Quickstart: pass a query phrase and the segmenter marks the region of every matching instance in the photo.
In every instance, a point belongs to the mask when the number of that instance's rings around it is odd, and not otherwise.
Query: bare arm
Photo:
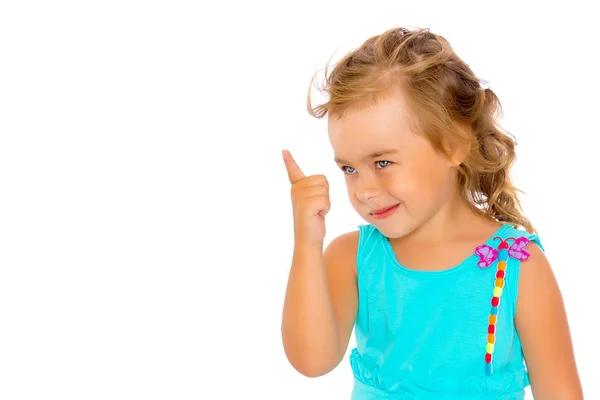
[[[532,392],[536,400],[579,400],[583,399],[582,389],[576,365],[570,332],[566,313],[561,293],[555,277],[546,256],[538,246],[533,243],[530,248],[531,255],[530,259],[522,264],[518,292],[517,311],[515,320],[518,332],[521,339],[524,355],[530,376]]]
[[[322,247],[295,247],[285,300],[282,321],[282,337],[286,355],[293,367],[305,376],[314,377],[325,375],[336,367],[345,355],[355,320],[358,305],[356,279],[356,252],[358,240],[358,232],[351,232],[338,237],[331,242],[323,254]]]

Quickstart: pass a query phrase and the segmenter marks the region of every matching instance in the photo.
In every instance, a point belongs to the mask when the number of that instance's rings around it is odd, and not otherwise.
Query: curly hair
[[[342,118],[349,109],[375,103],[384,96],[400,89],[413,115],[415,132],[425,136],[436,150],[447,155],[444,144],[449,139],[470,142],[470,149],[465,159],[458,167],[459,194],[476,213],[486,216],[491,220],[510,224],[517,228],[522,227],[530,233],[537,233],[528,218],[523,215],[517,192],[523,192],[511,183],[509,172],[516,158],[515,151],[516,139],[498,124],[497,117],[502,115],[501,102],[491,89],[482,87],[481,82],[466,63],[459,58],[445,38],[422,28],[411,30],[402,27],[390,29],[365,41],[361,46],[345,55],[329,73],[329,62],[325,69],[325,80],[321,86],[315,84],[318,73],[312,77],[309,88],[307,103],[309,114],[317,118],[322,118],[328,114]],[[314,84],[326,96],[328,101],[313,108],[311,101],[311,89]]]

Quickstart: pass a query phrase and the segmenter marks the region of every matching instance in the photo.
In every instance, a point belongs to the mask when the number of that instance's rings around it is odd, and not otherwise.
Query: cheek
[[[348,197],[349,197],[351,201],[355,201],[355,195],[354,197],[355,191],[355,190],[354,186],[348,177],[346,175],[345,179],[345,183],[347,191]]]
[[[447,184],[447,171],[435,163],[420,163],[412,166],[406,166],[401,174],[396,174],[390,183],[391,191],[395,192],[407,197],[407,201],[413,200],[421,201],[422,199],[435,197],[439,196]]]
[[[449,171],[445,165],[437,165],[433,164],[427,170],[423,172],[422,180],[423,184],[423,191],[427,191],[429,198],[435,198],[446,197],[448,194],[451,182]]]
[[[430,186],[430,182],[432,175],[429,171],[424,169],[419,165],[412,166],[410,165],[403,165],[398,171],[389,177],[388,186],[391,192],[401,193],[407,196],[413,195],[417,195],[425,189]]]

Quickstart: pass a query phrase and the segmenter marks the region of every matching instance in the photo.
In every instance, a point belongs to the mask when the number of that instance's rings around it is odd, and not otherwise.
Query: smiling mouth
[[[392,206],[377,210],[373,211],[370,213],[371,215],[376,217],[380,216],[384,216],[390,214],[401,204],[399,203]]]

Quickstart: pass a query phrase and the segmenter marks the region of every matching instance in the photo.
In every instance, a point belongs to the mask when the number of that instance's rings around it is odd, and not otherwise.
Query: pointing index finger
[[[284,161],[290,182],[292,184],[305,177],[305,175],[297,164],[289,151],[283,150],[282,152]]]

